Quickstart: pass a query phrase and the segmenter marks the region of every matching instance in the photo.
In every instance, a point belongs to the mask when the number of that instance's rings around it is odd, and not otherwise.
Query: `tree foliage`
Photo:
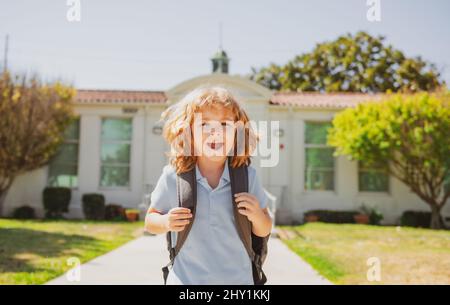
[[[308,91],[331,92],[395,92],[406,91],[410,92],[425,91],[432,91],[443,85],[436,67],[420,58],[408,58],[400,51],[390,45],[386,45],[384,36],[374,37],[364,32],[359,32],[355,35],[349,34],[338,38],[334,41],[317,44],[312,52],[299,55],[286,64],[281,66],[274,64],[258,69],[253,68],[250,78],[268,88],[280,91]]]
[[[30,79],[24,76],[17,76],[13,77],[6,71],[0,77],[0,211],[0,216],[2,212],[2,206],[8,190],[17,176],[25,172],[39,168],[48,163],[49,159],[54,155],[63,140],[63,133],[74,118],[73,111],[70,103],[75,94],[74,89],[59,82],[44,85],[36,76]]]
[[[384,101],[363,103],[354,108],[350,108],[336,115],[328,136],[329,145],[336,147],[336,155],[348,155],[352,159],[366,162],[370,164],[384,165],[385,169],[392,175],[404,183],[425,202],[429,205],[432,211],[431,228],[439,228],[443,225],[440,212],[450,195],[450,185],[446,185],[446,179],[450,178],[450,93],[421,93],[412,95],[393,94],[388,96]]]

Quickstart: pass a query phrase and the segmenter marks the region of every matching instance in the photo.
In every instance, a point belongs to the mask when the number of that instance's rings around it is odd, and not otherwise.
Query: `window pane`
[[[363,172],[359,172],[359,191],[378,192],[387,192],[388,190],[388,175],[378,171],[361,171]]]
[[[128,186],[129,184],[129,167],[127,166],[122,167],[114,166],[102,166],[101,171],[101,186],[113,187],[116,186]]]
[[[71,123],[65,131],[64,134],[65,139],[68,140],[78,140],[79,138],[79,119],[77,119]]]
[[[70,143],[63,143],[59,148],[59,150],[53,158],[51,162],[54,163],[77,163],[78,161],[78,144]]]
[[[306,169],[308,170],[321,168],[332,169],[334,168],[334,159],[333,154],[334,148],[305,148],[306,158]]]
[[[331,127],[331,123],[324,123],[306,122],[305,125],[305,143],[310,144],[326,144],[327,136],[327,129]]]
[[[377,165],[369,166],[365,161],[358,161],[359,171],[359,191],[380,192],[387,192],[389,189],[389,176],[385,170],[383,170],[383,166]]]
[[[49,177],[48,182],[49,186],[70,187],[78,187],[77,165],[52,163],[49,168]]]
[[[78,157],[79,143],[73,143],[63,142],[56,153],[50,161],[48,168],[48,186],[74,187],[78,187]],[[80,121],[78,117],[70,124],[64,132],[65,141],[69,140],[78,142],[79,138],[79,125]]]
[[[307,170],[305,173],[305,189],[308,190],[334,190],[334,172],[331,170]]]
[[[131,140],[131,119],[127,118],[123,119],[110,118],[102,120],[102,131],[101,135],[103,140]]]
[[[101,156],[102,164],[127,163],[128,164],[130,160],[130,144],[105,143],[102,144],[101,152]]]

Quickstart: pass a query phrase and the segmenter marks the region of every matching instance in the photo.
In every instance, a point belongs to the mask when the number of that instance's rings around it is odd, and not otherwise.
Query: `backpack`
[[[262,269],[262,267],[267,255],[267,245],[270,235],[269,233],[266,237],[259,237],[252,232],[252,225],[246,216],[239,213],[237,206],[234,200],[234,194],[242,192],[248,192],[248,168],[246,165],[236,168],[232,168],[229,161],[228,164],[231,186],[230,202],[233,206],[235,221],[239,236],[252,262],[252,269],[254,285],[264,285],[267,279]],[[196,173],[195,168],[185,173],[178,174],[176,179],[178,203],[180,207],[185,207],[190,209],[192,213],[192,219],[183,231],[178,232],[176,245],[172,248],[172,240],[171,231],[166,233],[167,245],[169,253],[170,262],[162,268],[163,273],[164,283],[166,285],[170,265],[173,265],[176,256],[180,250],[187,238],[195,218],[197,190],[196,177]]]

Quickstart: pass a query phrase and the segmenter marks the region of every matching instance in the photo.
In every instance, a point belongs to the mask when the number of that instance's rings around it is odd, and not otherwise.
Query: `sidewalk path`
[[[113,251],[81,265],[81,280],[78,282],[70,282],[65,275],[59,277],[47,283],[51,285],[82,284],[138,284],[142,285],[153,284],[159,285],[163,283],[161,267],[168,263],[168,254],[166,248],[165,235],[159,235],[157,236],[143,236],[132,241]],[[269,253],[266,261],[264,265],[264,270],[268,279],[267,284],[319,284],[319,285],[331,283],[322,277],[298,256],[292,252],[277,238],[271,238],[268,245],[269,249]]]

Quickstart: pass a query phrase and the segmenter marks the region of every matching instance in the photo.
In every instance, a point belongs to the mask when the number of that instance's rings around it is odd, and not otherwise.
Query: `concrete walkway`
[[[115,250],[84,264],[80,268],[80,282],[71,282],[66,275],[61,276],[47,283],[51,285],[61,285],[76,284],[80,285],[93,284],[137,284],[141,285],[154,284],[159,285],[163,284],[161,267],[168,263],[168,254],[166,248],[165,235],[160,235],[156,236],[144,236],[136,239]],[[300,258],[286,247],[278,238],[272,237],[268,243],[269,253],[266,261],[264,265],[264,270],[268,279],[267,284],[308,284],[316,285],[329,284],[331,283],[319,275],[306,263]]]

